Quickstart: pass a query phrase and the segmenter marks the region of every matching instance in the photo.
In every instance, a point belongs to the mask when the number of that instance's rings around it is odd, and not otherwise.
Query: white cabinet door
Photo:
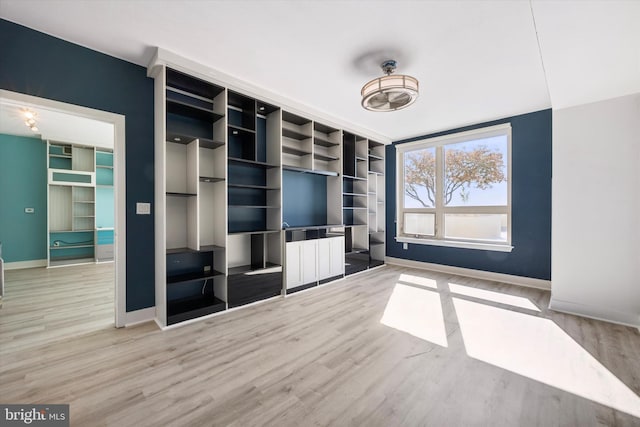
[[[302,284],[309,284],[318,280],[318,268],[317,264],[318,250],[318,240],[307,240],[302,242]]]
[[[319,280],[342,275],[344,274],[344,236],[339,237],[335,237],[318,240],[318,260]]]
[[[338,276],[344,274],[344,265],[345,261],[344,250],[344,236],[337,237],[326,239],[330,241],[330,277]]]
[[[319,239],[318,242],[318,267],[319,281],[330,277],[333,275],[332,270],[331,244],[333,239]]]
[[[302,242],[290,242],[286,244],[286,287],[287,289],[302,285],[303,284],[302,267]]]

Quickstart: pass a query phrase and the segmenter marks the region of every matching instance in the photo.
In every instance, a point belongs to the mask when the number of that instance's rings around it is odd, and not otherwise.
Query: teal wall
[[[22,137],[0,134],[0,241],[3,245],[3,258],[5,262],[13,262],[46,259],[47,207],[46,144],[38,138]],[[35,208],[35,213],[29,215],[23,211],[27,207]]]
[[[96,204],[95,208],[96,216],[96,227],[101,228],[114,227],[114,191],[113,187],[96,187]]]

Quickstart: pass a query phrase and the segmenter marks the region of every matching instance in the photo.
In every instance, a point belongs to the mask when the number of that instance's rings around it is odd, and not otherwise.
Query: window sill
[[[502,252],[512,252],[513,246],[506,244],[478,243],[474,242],[462,241],[444,240],[420,238],[415,238],[402,236],[395,237],[396,242],[417,244],[460,248],[469,249],[488,250]]]

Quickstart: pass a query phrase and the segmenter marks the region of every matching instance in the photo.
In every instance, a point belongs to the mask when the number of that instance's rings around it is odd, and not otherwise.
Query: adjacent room
[[[640,25],[640,2],[630,1],[257,1],[164,1],[0,0],[0,411],[0,424],[60,422],[64,425],[287,426],[515,426],[585,425],[640,426]]]

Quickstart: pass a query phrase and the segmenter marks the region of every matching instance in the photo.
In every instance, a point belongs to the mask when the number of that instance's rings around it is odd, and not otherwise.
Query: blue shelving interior
[[[267,192],[279,190],[274,187],[268,187],[267,177],[269,168],[279,166],[267,164],[267,121],[264,117],[256,115],[257,104],[255,100],[230,91],[228,103],[231,107],[227,109],[228,125],[228,153],[230,160],[228,164],[228,205],[229,209],[228,222],[229,233],[255,232],[266,231],[267,225],[267,210],[280,207],[268,205]]]
[[[322,225],[327,224],[327,181],[328,177],[323,175],[303,173],[289,170],[283,170],[283,221],[292,227]]]
[[[49,247],[50,257],[51,261],[75,258],[92,258],[94,255],[94,231],[75,232],[67,231],[61,231],[59,232],[50,232],[49,237]]]
[[[224,116],[214,112],[216,96],[222,92],[223,88],[174,70],[168,68],[166,71],[167,85],[170,89],[166,91],[167,100],[166,125],[167,138],[173,142],[187,143],[194,139],[199,138],[213,141],[213,128],[212,124]]]

